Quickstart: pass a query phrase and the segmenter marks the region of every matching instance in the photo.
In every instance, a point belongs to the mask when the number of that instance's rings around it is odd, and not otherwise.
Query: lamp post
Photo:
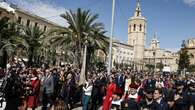
[[[154,72],[156,72],[156,50],[155,48],[153,53],[154,59]]]
[[[112,40],[113,36],[114,24],[115,8],[115,0],[113,0],[112,9],[112,14],[111,27],[111,33],[110,38],[109,51],[109,57],[108,70],[108,76],[110,73],[110,71],[112,67]]]

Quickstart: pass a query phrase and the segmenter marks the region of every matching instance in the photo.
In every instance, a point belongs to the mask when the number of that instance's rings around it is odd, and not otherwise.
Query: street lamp
[[[108,76],[110,73],[110,71],[112,67],[112,40],[113,36],[114,24],[115,8],[115,0],[113,0],[112,9],[112,14],[111,27],[111,33],[110,38],[109,51],[109,58],[108,71]]]
[[[154,59],[154,72],[156,72],[156,50],[155,48],[153,53]]]

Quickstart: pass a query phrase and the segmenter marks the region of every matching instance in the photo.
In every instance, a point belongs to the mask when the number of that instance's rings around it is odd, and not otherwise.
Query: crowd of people
[[[81,103],[83,110],[109,110],[113,109],[120,110],[195,110],[195,75],[191,74],[185,75],[181,75],[177,73],[164,73],[160,72],[138,71],[140,72],[130,69],[113,69],[109,75],[104,71],[100,72],[94,71],[87,72],[86,77],[87,80],[85,84],[79,85],[80,73],[80,69],[74,67],[68,64],[57,67],[50,67],[46,64],[44,64],[39,68],[26,67],[23,62],[15,62],[8,65],[6,69],[1,69],[1,74],[4,73],[3,80],[1,87],[1,91],[6,102],[5,110],[34,110],[38,109],[45,110],[70,110],[74,108],[76,104]]]

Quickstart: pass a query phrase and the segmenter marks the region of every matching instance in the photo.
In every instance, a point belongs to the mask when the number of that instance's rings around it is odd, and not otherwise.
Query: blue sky
[[[160,47],[171,50],[178,50],[181,46],[182,40],[185,40],[189,38],[195,38],[195,0],[141,0],[142,15],[147,18],[147,38],[146,45],[148,46],[155,32],[157,32],[157,35],[160,42]],[[77,8],[90,9],[92,13],[96,13],[99,14],[98,22],[102,22],[105,24],[105,28],[108,32],[107,33],[109,36],[110,32],[111,20],[111,16],[112,0],[7,0],[17,5],[18,6],[48,19],[62,25],[66,25],[64,20],[57,15],[59,15],[67,10],[71,9],[72,10],[76,10]],[[127,42],[127,35],[128,19],[133,15],[136,5],[136,0],[116,0],[116,12],[115,21],[114,34],[115,38],[123,42]]]

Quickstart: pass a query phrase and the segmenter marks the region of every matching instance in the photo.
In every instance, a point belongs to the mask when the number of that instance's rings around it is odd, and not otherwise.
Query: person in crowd
[[[31,72],[32,77],[31,78],[30,85],[32,89],[32,93],[29,95],[27,99],[28,99],[27,103],[28,101],[28,108],[32,108],[30,109],[34,110],[38,107],[39,103],[38,105],[39,101],[39,97],[40,87],[40,80],[39,80],[37,71],[36,71],[34,68]]]
[[[72,74],[71,73],[67,73],[68,75],[66,77],[62,88],[61,95],[63,97],[65,104],[66,108],[69,110],[71,110],[73,107],[73,97],[75,94],[76,84],[75,79],[74,79]]]
[[[194,79],[190,79],[188,82],[187,94],[186,98],[187,96],[186,100],[187,98],[188,110],[195,110],[195,80]]]
[[[91,105],[92,103],[91,108],[93,110],[95,110],[99,108],[99,106],[101,106],[103,102],[103,98],[105,94],[105,89],[106,83],[103,83],[107,81],[106,80],[105,78],[99,78],[101,77],[95,74],[93,77],[93,85],[92,94],[91,99],[92,97],[92,101]]]
[[[6,103],[6,105],[5,110],[18,110],[18,108],[20,105],[20,98],[22,95],[23,91],[22,86],[22,82],[19,76],[16,71],[17,70],[16,65],[12,65],[10,68],[10,70],[6,77],[7,77],[6,81],[6,85],[3,91],[5,95]]]
[[[154,91],[153,97],[154,99],[157,103],[157,109],[155,110],[168,110],[168,105],[166,101],[164,100],[163,95],[163,89],[161,88],[156,88]]]
[[[109,78],[109,83],[107,87],[107,90],[106,95],[103,102],[103,106],[102,110],[110,110],[112,99],[113,101],[113,96],[116,90],[116,84],[114,79],[115,79],[113,75],[112,74]]]
[[[48,69],[46,69],[45,72],[46,75],[43,81],[43,103],[42,101],[43,105],[42,110],[47,110],[47,108],[51,108],[53,104],[52,95],[53,97],[54,89],[54,80],[50,70]]]
[[[153,95],[155,87],[155,85],[147,84],[144,88],[144,92],[143,90],[144,94],[144,98],[141,100],[140,105],[140,109],[143,110],[157,110],[157,104],[153,99]]]
[[[117,93],[120,97],[124,94],[125,84],[125,78],[126,80],[125,76],[121,70],[116,74],[116,80],[115,78],[116,82],[115,80],[117,86],[116,87],[116,95]]]
[[[129,86],[129,93],[126,93],[124,97],[123,96],[123,101],[121,103],[121,110],[139,110],[138,97],[139,85],[138,85],[134,82],[132,82]]]
[[[171,90],[169,91],[168,92],[166,97],[165,95],[165,99],[168,105],[168,110],[175,110],[174,105],[175,101],[174,103],[174,92],[175,91]]]
[[[91,96],[93,85],[91,80],[89,78],[88,80],[83,87],[83,101],[82,99],[83,106],[83,110],[87,110],[90,108],[88,106]]]
[[[175,83],[175,87],[176,89],[174,95],[174,103],[175,101],[174,106],[175,110],[187,110],[187,104],[186,100],[187,102],[186,95],[186,90],[185,92],[184,87],[185,83],[181,80],[176,80]]]
[[[54,91],[53,100],[55,101],[58,96],[59,92],[60,94],[60,88],[61,90],[59,79],[60,81],[60,76],[57,70],[57,68],[54,68],[52,71],[53,78],[54,82]]]

